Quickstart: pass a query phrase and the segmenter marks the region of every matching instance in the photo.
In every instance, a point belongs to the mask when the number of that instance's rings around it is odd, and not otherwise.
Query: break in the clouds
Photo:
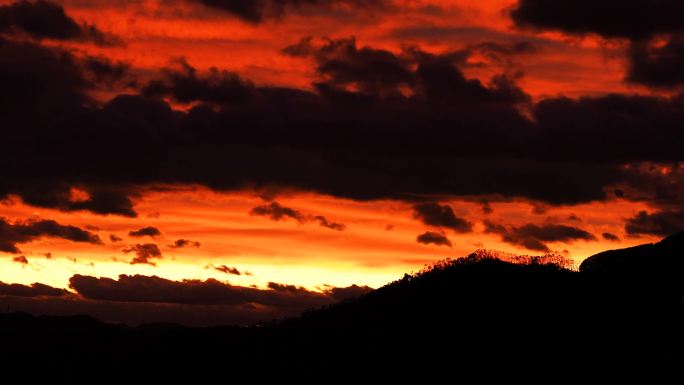
[[[52,220],[32,220],[12,223],[3,218],[0,218],[0,251],[11,253],[19,253],[18,244],[27,243],[40,238],[49,237],[64,239],[75,242],[95,244],[97,245],[102,244],[101,240],[96,234],[78,227],[67,225],[62,225]]]
[[[503,241],[514,245],[523,247],[530,250],[545,252],[551,252],[546,242],[560,242],[571,243],[578,240],[590,241],[597,240],[594,235],[580,228],[564,225],[547,223],[542,225],[530,224],[526,224],[522,226],[506,226],[488,221],[485,221],[485,232],[499,235]]]

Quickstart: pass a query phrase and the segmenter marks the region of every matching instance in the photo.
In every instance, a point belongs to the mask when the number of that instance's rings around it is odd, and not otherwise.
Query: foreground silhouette
[[[3,374],[8,378],[20,376],[18,383],[82,383],[95,384],[232,382],[244,378],[256,381],[274,377],[282,382],[316,380],[323,383],[366,378],[394,378],[448,376],[450,383],[476,375],[479,383],[494,379],[535,379],[553,383],[573,377],[583,380],[647,375],[651,382],[666,376],[680,376],[684,355],[684,316],[682,268],[684,232],[655,244],[601,253],[586,260],[577,272],[543,260],[527,260],[527,264],[513,263],[479,254],[456,260],[443,261],[433,267],[394,282],[361,297],[291,319],[245,328],[234,327],[190,328],[172,325],[148,325],[135,328],[103,323],[88,317],[38,317],[20,313],[0,314]]]

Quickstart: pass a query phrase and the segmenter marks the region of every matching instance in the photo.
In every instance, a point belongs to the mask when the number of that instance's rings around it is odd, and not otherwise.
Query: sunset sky
[[[684,93],[684,30],[671,18],[684,12],[679,1],[637,1],[616,7],[615,2],[519,0],[162,0],[70,1],[0,1],[0,129],[2,133],[0,180],[0,306],[39,313],[58,314],[88,313],[105,320],[131,322],[171,321],[192,324],[247,323],[290,314],[374,289],[439,259],[462,257],[480,248],[522,254],[559,254],[578,262],[600,251],[647,243],[684,229]]]

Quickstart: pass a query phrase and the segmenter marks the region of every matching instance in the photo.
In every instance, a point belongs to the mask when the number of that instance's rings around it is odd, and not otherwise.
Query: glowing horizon
[[[74,273],[114,278],[121,274],[155,275],[176,280],[213,278],[241,285],[265,287],[268,282],[295,284],[315,290],[325,285],[344,286],[355,284],[378,287],[440,259],[461,257],[482,248],[521,254],[545,254],[503,242],[498,235],[484,233],[483,221],[487,220],[519,226],[528,223],[563,223],[580,226],[598,237],[596,241],[551,242],[549,251],[567,256],[578,262],[603,250],[627,247],[654,241],[659,237],[625,237],[621,222],[614,223],[615,213],[631,215],[650,208],[645,204],[623,201],[548,208],[534,215],[535,205],[520,201],[489,203],[492,213],[484,214],[480,203],[469,201],[441,201],[474,223],[474,232],[461,234],[427,225],[414,217],[412,204],[392,201],[359,202],[309,193],[291,193],[273,200],[284,206],[311,215],[319,215],[346,225],[345,231],[335,231],[313,222],[300,223],[292,218],[277,220],[250,214],[251,208],[270,203],[253,192],[220,193],[199,187],[190,187],[171,192],[146,192],[136,203],[137,218],[95,215],[84,211],[70,213],[28,206],[15,199],[3,205],[3,217],[10,222],[47,219],[91,230],[103,240],[104,245],[94,245],[47,237],[19,245],[21,252],[29,261],[28,265],[11,261],[17,254],[6,254],[0,261],[0,282],[28,284],[38,282],[68,289],[68,280]],[[135,255],[121,251],[133,244],[158,243],[164,257],[154,260],[155,265],[129,264]],[[452,241],[452,247],[420,244],[414,239],[426,230],[441,231]],[[161,231],[161,236],[130,237],[127,233],[152,225]],[[229,265],[253,275],[231,275],[216,270],[210,266]],[[175,249],[169,246],[179,238],[200,243],[200,247],[191,246]],[[620,241],[601,240],[602,232],[619,235]],[[109,235],[120,237],[121,241],[111,242]]]

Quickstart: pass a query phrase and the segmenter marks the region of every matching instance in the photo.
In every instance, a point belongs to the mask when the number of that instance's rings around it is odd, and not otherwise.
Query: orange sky
[[[349,13],[325,13],[306,9],[289,13],[285,17],[256,24],[243,21],[225,13],[180,0],[169,3],[162,0],[143,0],[122,5],[117,2],[68,0],[60,2],[76,20],[92,24],[119,37],[125,44],[119,47],[98,48],[88,45],[78,47],[90,53],[102,54],[130,63],[143,76],[166,66],[174,58],[185,57],[191,65],[201,70],[216,67],[235,71],[259,84],[282,85],[308,88],[315,75],[312,63],[305,59],[286,57],[279,50],[305,36],[338,38],[355,36],[359,44],[399,51],[403,45],[414,44],[435,53],[461,48],[466,45],[486,41],[532,41],[540,50],[533,55],[523,56],[516,64],[526,75],[518,82],[534,97],[562,95],[573,96],[625,91],[646,92],[642,88],[622,82],[625,64],[620,54],[623,48],[614,43],[608,44],[592,37],[573,39],[554,33],[536,33],[514,29],[504,10],[516,2],[511,0],[466,1],[404,0],[396,2],[397,6],[390,10]],[[487,80],[502,68],[491,67],[466,71],[469,75]],[[13,1],[1,0],[0,4]]]
[[[553,222],[578,226],[596,235],[599,241],[548,244],[554,250],[578,261],[599,251],[654,241],[655,237],[628,238],[624,233],[624,220],[642,210],[651,210],[646,204],[617,200],[573,206],[548,207],[545,212],[534,214],[532,203],[520,201],[491,203],[494,212],[485,216],[479,203],[462,200],[441,201],[475,224],[474,233],[458,234],[445,230],[454,247],[417,244],[415,236],[431,228],[414,218],[410,204],[392,201],[358,202],[297,191],[276,199],[280,204],[347,225],[347,231],[333,231],[311,222],[302,224],[292,220],[274,221],[249,214],[251,208],[266,203],[252,192],[218,193],[197,186],[176,187],[178,191],[146,192],[136,202],[139,218],[97,215],[87,212],[64,212],[27,206],[15,198],[0,206],[0,215],[11,222],[39,218],[91,229],[105,241],[104,245],[80,244],[50,237],[19,245],[29,264],[12,262],[13,254],[0,254],[0,281],[23,283],[41,282],[64,288],[73,274],[114,277],[123,274],[155,275],[175,279],[212,277],[243,285],[264,285],[270,281],[296,284],[315,289],[326,285],[342,286],[361,284],[377,287],[440,258],[463,256],[480,247],[524,253],[530,252],[503,242],[497,235],[484,233],[484,219],[509,225]],[[503,9],[512,4],[511,0],[473,1],[402,0],[391,10],[344,14],[310,10],[290,13],[279,19],[252,24],[210,8],[175,0],[170,8],[164,0],[125,2],[67,0],[60,2],[74,19],[91,24],[122,39],[124,46],[101,48],[85,44],[66,44],[82,53],[102,55],[129,63],[136,74],[144,79],[169,64],[171,60],[182,56],[201,71],[213,67],[235,71],[259,84],[282,85],[308,88],[316,78],[314,64],[308,59],[284,56],[280,50],[308,35],[315,39],[355,36],[359,45],[385,48],[396,52],[413,43],[435,54],[484,41],[532,41],[538,49],[537,54],[518,57],[511,65],[524,74],[518,83],[535,98],[553,95],[579,96],[619,92],[646,92],[623,82],[625,65],[620,44],[609,45],[592,37],[573,40],[555,33],[535,33],[513,29]],[[144,242],[156,242],[164,253],[157,266],[128,264],[133,255],[122,252],[128,245]],[[466,74],[485,80],[507,68],[490,63],[486,68],[468,68]],[[154,239],[132,239],[126,233],[147,226],[159,227],[163,235]],[[178,238],[201,242],[200,248],[171,249],[167,246]],[[228,275],[207,267],[211,264],[236,267],[253,275]],[[602,240],[599,235],[605,232],[616,234],[622,239],[616,243]],[[110,233],[122,238],[122,242],[109,242]],[[572,214],[581,221],[569,219]]]
[[[31,219],[53,219],[61,223],[91,229],[105,241],[104,245],[81,244],[54,238],[45,238],[19,245],[30,264],[24,265],[14,262],[10,253],[0,260],[0,281],[23,283],[42,282],[58,287],[67,287],[68,279],[74,274],[115,277],[121,274],[156,275],[172,279],[211,277],[237,284],[263,286],[270,281],[298,284],[313,289],[323,285],[344,286],[362,284],[377,287],[439,259],[464,256],[481,247],[527,254],[531,251],[504,243],[496,235],[483,233],[483,219],[514,225],[551,222],[578,226],[598,236],[606,231],[622,237],[618,242],[596,241],[578,241],[568,244],[560,242],[549,244],[551,250],[579,260],[606,249],[625,247],[657,240],[653,237],[627,238],[622,226],[625,219],[648,207],[644,204],[621,201],[549,208],[543,213],[533,213],[534,205],[522,202],[491,202],[492,214],[483,214],[480,204],[466,201],[448,201],[456,214],[475,223],[475,232],[463,234],[445,231],[453,247],[417,244],[415,237],[426,230],[440,231],[415,220],[410,204],[389,201],[357,202],[319,195],[298,193],[277,199],[278,203],[310,215],[324,215],[327,219],[347,225],[346,231],[334,231],[312,222],[302,224],[292,219],[277,221],[249,214],[251,208],[264,204],[262,199],[250,193],[217,193],[198,187],[171,192],[153,192],[145,194],[137,203],[138,218],[96,215],[86,212],[67,213],[30,207],[14,200],[1,207],[1,215],[11,221]],[[155,261],[157,266],[128,263],[134,256],[121,251],[129,245],[150,242],[159,244],[164,258]],[[155,226],[163,236],[134,238],[127,233],[147,226]],[[206,266],[229,265],[253,274],[249,276],[227,275]],[[177,238],[200,242],[202,247],[175,249],[169,247]],[[121,242],[110,242],[110,233],[122,238]],[[572,214],[580,219],[568,219]]]

